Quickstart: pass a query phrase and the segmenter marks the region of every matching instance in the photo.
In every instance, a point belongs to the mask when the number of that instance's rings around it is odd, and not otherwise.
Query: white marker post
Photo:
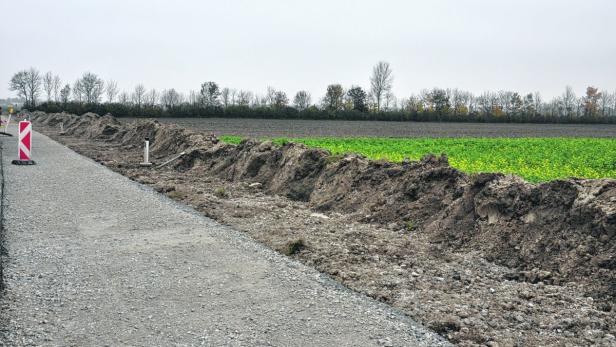
[[[144,161],[139,165],[144,166],[150,166],[153,164],[149,162],[149,138],[146,137],[145,139],[144,154]]]
[[[9,113],[7,121],[5,125],[5,132],[9,133],[8,132],[8,127],[11,120],[12,113]]]

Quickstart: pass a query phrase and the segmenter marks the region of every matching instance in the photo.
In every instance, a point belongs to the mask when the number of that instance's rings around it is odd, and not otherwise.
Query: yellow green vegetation
[[[532,182],[536,182],[573,177],[582,178],[616,178],[616,139],[592,138],[299,138],[295,139],[275,138],[274,143],[281,144],[292,141],[306,144],[307,146],[327,149],[334,155],[349,153],[358,153],[372,159],[400,162],[406,158],[416,160],[427,154],[446,154],[452,166],[468,173],[489,172],[500,172],[518,175]],[[231,143],[239,143],[241,139],[235,136],[222,136],[223,141]]]

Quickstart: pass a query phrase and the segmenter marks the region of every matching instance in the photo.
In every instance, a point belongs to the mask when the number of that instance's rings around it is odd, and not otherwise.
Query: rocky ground
[[[36,129],[110,168],[191,206],[214,219],[244,232],[268,246],[329,274],[348,287],[394,306],[462,346],[486,345],[491,346],[561,345],[566,346],[595,345],[616,345],[616,309],[612,304],[614,289],[609,282],[587,280],[593,276],[613,276],[612,259],[603,249],[610,249],[613,235],[600,232],[577,245],[569,245],[571,254],[535,237],[530,241],[512,232],[520,229],[515,220],[502,217],[510,206],[494,210],[489,204],[477,205],[485,208],[485,226],[476,224],[473,232],[463,218],[449,226],[443,225],[435,235],[434,222],[429,215],[423,217],[414,210],[413,218],[399,219],[386,218],[392,209],[376,210],[372,215],[363,208],[326,209],[312,197],[306,201],[296,194],[271,194],[272,189],[255,179],[226,179],[212,173],[211,167],[191,164],[190,169],[181,168],[191,158],[181,158],[181,163],[159,168],[140,168],[141,150],[139,145],[127,145],[126,141],[97,140],[83,132],[60,132],[57,123],[41,124]],[[551,205],[526,213],[518,218],[526,220],[549,210],[554,214],[560,202],[556,201]],[[609,199],[602,192],[612,187],[610,182],[590,183],[581,182],[581,187],[600,185],[598,196]],[[459,237],[454,241],[448,239],[455,230],[483,236],[476,240]],[[501,243],[493,237],[495,225],[510,236]],[[537,225],[545,230],[546,239],[558,238],[557,230]],[[566,196],[568,187],[550,187],[556,196]],[[519,183],[532,196],[534,187]],[[580,266],[585,262],[594,264],[590,270]],[[511,206],[524,200],[517,196]],[[467,247],[455,246],[462,239]],[[447,210],[449,214],[456,216],[456,210]],[[518,250],[512,240],[523,246]],[[527,245],[541,245],[541,249],[533,248]],[[438,173],[444,170],[436,163]],[[525,207],[515,206],[518,211]]]

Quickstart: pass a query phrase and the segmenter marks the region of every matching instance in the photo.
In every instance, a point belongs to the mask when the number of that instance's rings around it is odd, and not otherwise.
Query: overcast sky
[[[488,90],[540,91],[546,99],[559,94],[570,84],[580,95],[589,84],[612,91],[616,89],[616,1],[612,0],[425,0],[417,1],[269,0],[167,1],[145,0],[86,0],[65,1],[0,0],[2,17],[0,35],[0,97],[15,96],[8,89],[8,81],[14,72],[33,66],[44,72],[51,70],[71,83],[86,70],[105,78],[117,80],[120,88],[128,90],[141,82],[148,88],[163,89],[173,87],[183,92],[195,89],[204,81],[215,81],[224,86],[263,93],[268,85],[284,90],[291,98],[298,89],[311,91],[314,102],[323,95],[328,84],[339,83],[346,87],[356,84],[368,88],[371,67],[380,60],[389,61],[394,71],[394,93],[401,98],[425,88],[437,87],[456,87],[478,93]]]

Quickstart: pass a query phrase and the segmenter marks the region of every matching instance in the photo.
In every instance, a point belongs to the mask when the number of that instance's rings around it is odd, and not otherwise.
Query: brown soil
[[[570,180],[531,185],[518,177],[499,174],[468,175],[449,167],[446,158],[429,156],[420,161],[399,164],[371,161],[355,155],[335,158],[325,151],[294,144],[281,146],[247,140],[238,145],[220,143],[215,137],[152,121],[121,123],[109,116],[34,113],[35,128],[110,168],[190,205],[219,221],[244,231],[267,245],[331,275],[346,286],[397,307],[460,345],[616,345],[616,308],[613,303],[616,293],[616,180]],[[164,168],[140,168],[143,137],[150,137],[152,160],[162,162],[184,150],[186,155]]]

